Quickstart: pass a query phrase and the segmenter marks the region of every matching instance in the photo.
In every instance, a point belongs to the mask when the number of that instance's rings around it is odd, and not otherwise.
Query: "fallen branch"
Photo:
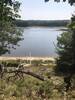
[[[29,71],[25,71],[15,70],[16,71],[11,71],[6,73],[17,73],[14,75],[25,74],[26,74],[34,77],[42,81],[45,81],[44,77],[38,75],[34,73]]]

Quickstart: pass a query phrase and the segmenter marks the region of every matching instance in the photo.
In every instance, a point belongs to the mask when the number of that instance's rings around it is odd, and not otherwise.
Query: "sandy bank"
[[[24,60],[49,60],[54,61],[56,60],[52,57],[4,57],[0,56],[0,60],[19,60],[17,59]]]

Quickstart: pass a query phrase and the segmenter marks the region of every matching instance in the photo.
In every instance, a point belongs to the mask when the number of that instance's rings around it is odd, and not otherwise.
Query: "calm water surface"
[[[12,50],[10,55],[8,54],[5,55],[7,56],[31,56],[29,55],[34,56],[43,57],[56,56],[57,55],[56,52],[55,46],[57,42],[57,36],[59,36],[62,32],[63,31],[58,31],[63,27],[26,27],[28,28],[24,28],[24,30],[23,34],[24,40],[19,43],[20,45],[20,47],[17,47],[16,50]]]

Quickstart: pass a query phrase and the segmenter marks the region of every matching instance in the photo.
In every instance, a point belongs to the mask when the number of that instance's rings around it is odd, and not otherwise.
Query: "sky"
[[[45,3],[44,0],[19,0],[17,1],[21,2],[20,12],[21,18],[21,19],[26,20],[57,20],[70,19],[75,10],[75,7],[73,6],[69,6],[71,5],[67,3],[69,2],[62,2],[62,0],[61,1],[60,3],[55,2],[52,0],[48,1],[50,2]]]

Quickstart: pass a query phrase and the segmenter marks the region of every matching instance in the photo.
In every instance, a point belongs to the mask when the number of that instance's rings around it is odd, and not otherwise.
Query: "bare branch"
[[[42,81],[46,80],[44,79],[45,78],[34,73],[29,71],[24,71],[17,70],[13,71],[6,72],[8,73],[16,73],[14,74],[19,76],[20,74],[24,75],[22,74],[26,74],[34,77]]]

